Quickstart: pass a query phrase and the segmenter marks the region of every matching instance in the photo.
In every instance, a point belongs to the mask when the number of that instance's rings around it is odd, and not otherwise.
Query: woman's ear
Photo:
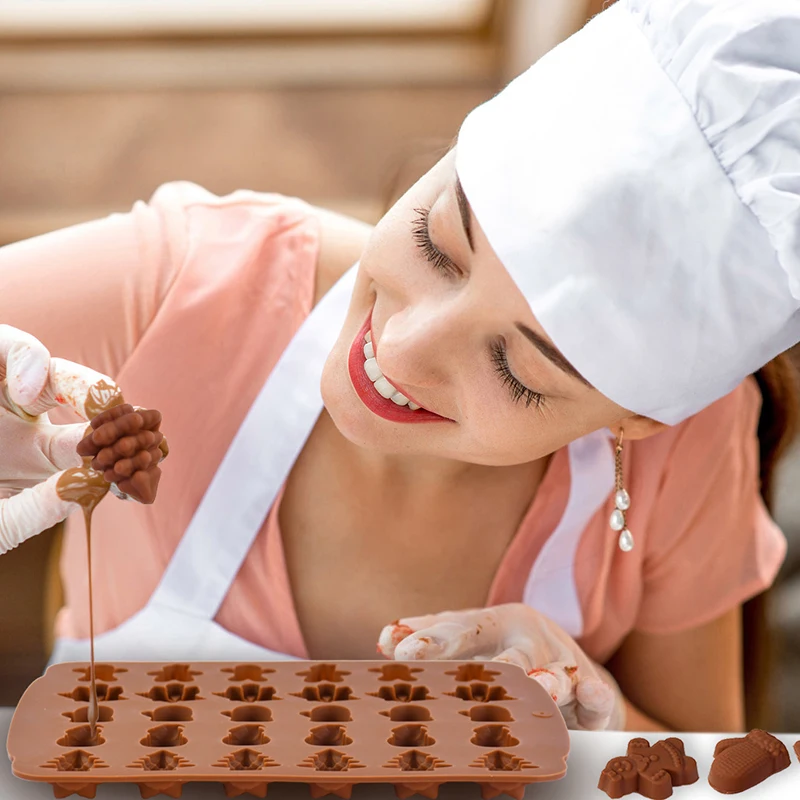
[[[661,432],[671,426],[666,424],[641,415],[633,415],[611,426],[610,429],[618,439],[621,428],[624,433],[624,440],[637,440],[646,438]]]

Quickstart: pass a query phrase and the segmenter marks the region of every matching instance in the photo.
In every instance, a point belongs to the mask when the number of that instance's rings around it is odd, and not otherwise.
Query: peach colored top
[[[162,410],[171,451],[155,506],[109,500],[95,511],[95,608],[97,632],[107,631],[127,619],[147,602],[257,392],[312,305],[320,227],[313,208],[296,199],[241,190],[221,199],[189,182],[161,186],[149,203],[137,203],[129,214],[119,214],[0,249],[0,320],[36,335],[56,355],[83,363],[114,377],[132,402]],[[586,625],[580,643],[591,657],[603,663],[631,630],[672,633],[708,622],[770,585],[785,555],[785,540],[759,500],[757,426],[761,396],[750,378],[729,395],[677,427],[625,448],[626,481],[633,500],[628,522],[638,541],[633,553],[621,554],[607,522],[612,500],[594,516],[582,535],[573,569]],[[279,494],[216,619],[232,632],[272,650],[307,656],[286,571],[278,519]],[[538,492],[495,576],[486,605],[522,600],[525,583],[538,552],[560,519],[570,488],[567,449],[555,453]],[[86,549],[81,520],[75,515],[68,521],[61,567],[67,599],[56,624],[59,636],[87,637]],[[61,408],[51,416],[56,421],[69,421]]]

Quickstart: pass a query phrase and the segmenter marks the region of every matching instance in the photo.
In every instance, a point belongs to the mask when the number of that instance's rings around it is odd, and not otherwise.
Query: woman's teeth
[[[373,346],[371,342],[371,332],[368,331],[365,336],[364,355],[365,359],[364,368],[367,375],[370,379],[378,392],[386,399],[390,399],[399,406],[407,405],[410,410],[418,410],[420,407],[412,402],[394,387],[390,383],[383,375],[378,366],[375,357]]]

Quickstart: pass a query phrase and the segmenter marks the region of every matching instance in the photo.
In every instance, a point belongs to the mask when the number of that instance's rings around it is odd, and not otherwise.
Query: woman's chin
[[[324,366],[320,384],[320,389],[324,407],[339,432],[352,443],[373,450],[375,442],[374,432],[370,435],[367,415],[371,414],[356,395],[346,371],[346,358],[337,358],[336,348],[329,356]]]

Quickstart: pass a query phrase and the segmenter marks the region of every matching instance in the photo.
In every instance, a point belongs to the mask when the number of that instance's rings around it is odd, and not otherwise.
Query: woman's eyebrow
[[[462,222],[465,234],[471,251],[474,253],[474,248],[471,229],[471,212],[470,207],[459,178],[456,176],[455,185],[455,192]]]
[[[587,386],[592,386],[566,358],[557,348],[537,333],[521,323],[515,323],[517,328],[539,351],[543,355],[562,371],[577,379]]]

